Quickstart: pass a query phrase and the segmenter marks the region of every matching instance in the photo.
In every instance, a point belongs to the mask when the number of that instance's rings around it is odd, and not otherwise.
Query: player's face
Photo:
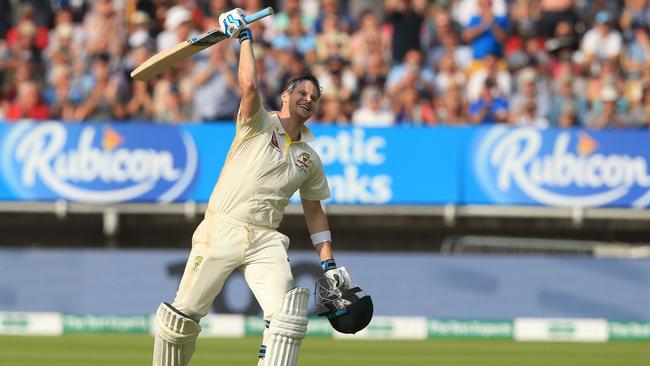
[[[298,83],[292,91],[288,93],[288,104],[291,115],[294,115],[298,117],[302,120],[306,120],[310,118],[316,110],[318,99],[318,90],[313,82],[306,80]]]

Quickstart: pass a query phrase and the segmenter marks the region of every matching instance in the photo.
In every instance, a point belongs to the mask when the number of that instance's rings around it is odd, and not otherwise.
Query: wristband
[[[331,241],[331,235],[330,231],[323,231],[311,235],[311,239],[314,246],[321,244],[326,241],[332,242]]]
[[[249,28],[245,28],[240,31],[238,35],[239,43],[241,44],[243,41],[248,39],[249,40],[252,42],[253,40],[252,33],[250,29]]]
[[[325,272],[329,270],[337,268],[336,267],[336,263],[334,259],[330,259],[322,261],[321,260],[321,265],[323,272]]]

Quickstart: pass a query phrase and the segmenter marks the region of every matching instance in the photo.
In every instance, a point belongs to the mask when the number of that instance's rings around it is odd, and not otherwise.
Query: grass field
[[[650,342],[620,342],[597,344],[557,343],[517,343],[510,341],[458,340],[402,341],[338,341],[328,338],[312,337],[305,339],[300,357],[299,366],[445,366],[449,365],[524,366],[588,366],[614,365],[619,366],[650,365]],[[152,338],[145,335],[68,335],[60,337],[20,337],[0,336],[0,366],[95,366],[110,365],[115,366],[150,365]],[[255,366],[256,358],[259,337],[249,337],[241,339],[200,339],[191,366]]]

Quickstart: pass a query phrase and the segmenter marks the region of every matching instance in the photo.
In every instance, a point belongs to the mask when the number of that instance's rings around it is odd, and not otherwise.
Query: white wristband
[[[323,231],[311,235],[311,239],[314,246],[321,244],[326,241],[331,242],[331,235],[330,231]]]

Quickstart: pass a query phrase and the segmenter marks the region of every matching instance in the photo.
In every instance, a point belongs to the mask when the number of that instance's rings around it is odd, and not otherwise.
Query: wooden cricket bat
[[[199,52],[227,38],[229,38],[218,28],[207,31],[200,35],[179,43],[154,55],[145,61],[134,70],[130,74],[132,78],[139,80],[147,81],[175,65],[182,60],[186,59]],[[244,17],[244,21],[249,24],[262,18],[273,14],[273,10],[270,6],[260,11]]]

